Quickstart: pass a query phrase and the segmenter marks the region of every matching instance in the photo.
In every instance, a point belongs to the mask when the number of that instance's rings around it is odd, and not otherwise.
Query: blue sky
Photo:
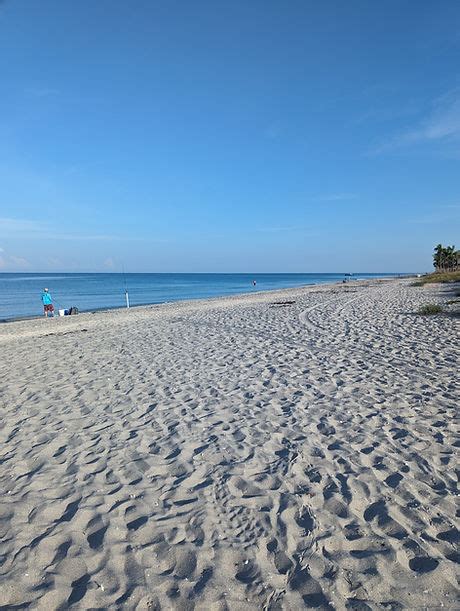
[[[446,1],[269,1],[81,0],[77,2],[0,0],[0,271],[114,271],[203,272],[425,271],[431,268],[431,250],[436,243],[460,243],[460,1]]]

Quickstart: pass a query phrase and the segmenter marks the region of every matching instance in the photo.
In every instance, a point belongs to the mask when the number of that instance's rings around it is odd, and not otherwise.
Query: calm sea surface
[[[75,306],[84,311],[121,307],[125,305],[125,282],[128,289],[131,305],[141,305],[253,292],[258,291],[341,281],[344,277],[344,273],[330,274],[152,274],[147,273],[131,274],[109,274],[95,273],[91,274],[65,273],[48,274],[42,273],[0,273],[0,320],[42,315],[42,306],[40,296],[44,287],[48,287],[56,309]],[[398,274],[354,274],[353,279],[393,276]],[[257,283],[255,288],[252,283],[254,278]]]

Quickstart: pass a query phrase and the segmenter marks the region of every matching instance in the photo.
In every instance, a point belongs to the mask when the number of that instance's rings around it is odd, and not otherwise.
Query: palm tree
[[[457,267],[458,263],[458,251],[456,251],[454,245],[450,246],[443,247],[442,244],[438,244],[434,249],[433,262],[436,271],[449,271],[453,270]]]
[[[448,269],[451,270],[454,268],[456,261],[456,253],[455,246],[453,245],[451,246],[447,246],[445,249],[445,253],[447,265]]]
[[[433,264],[436,269],[441,269],[442,259],[443,249],[444,251],[442,244],[439,243],[435,248],[434,251],[433,260]]]

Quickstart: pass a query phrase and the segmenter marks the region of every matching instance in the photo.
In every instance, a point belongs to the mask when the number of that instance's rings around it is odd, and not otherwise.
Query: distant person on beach
[[[256,280],[254,279],[252,283],[254,287],[255,285],[256,287]]]
[[[49,312],[53,317],[54,315],[54,307],[52,302],[52,298],[49,292],[48,288],[44,288],[41,297],[44,309],[44,317],[48,317]]]

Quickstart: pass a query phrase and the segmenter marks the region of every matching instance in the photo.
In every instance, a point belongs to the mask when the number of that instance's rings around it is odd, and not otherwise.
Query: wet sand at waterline
[[[414,313],[423,302],[448,300],[435,286],[415,289],[407,279],[318,286],[210,300],[12,323],[0,327],[1,418],[0,441],[0,604],[2,608],[85,609],[92,608],[218,610],[329,608],[350,609],[457,608],[456,453],[460,444],[454,428],[458,399],[459,321],[446,315],[423,317]]]

